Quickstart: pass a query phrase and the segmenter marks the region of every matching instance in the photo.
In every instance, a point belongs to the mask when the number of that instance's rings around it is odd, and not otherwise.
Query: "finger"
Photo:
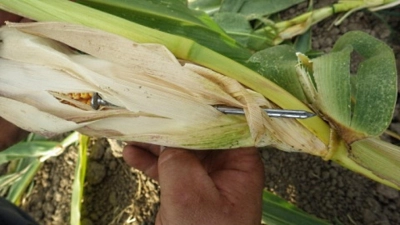
[[[245,148],[241,148],[221,151],[215,151],[211,152],[214,164],[212,170],[216,170],[220,169],[237,171],[248,172],[252,172],[256,171],[258,173],[264,173],[259,169],[263,167],[262,165],[261,158],[257,149],[253,147],[249,147]]]
[[[236,204],[242,204],[243,207],[248,209],[246,213],[253,213],[256,215],[261,215],[261,206],[262,192],[264,185],[264,167],[258,152],[256,148],[239,148],[241,149],[229,150],[220,152],[220,154],[215,154],[215,158],[213,160],[214,164],[210,171],[209,175],[213,179],[216,186],[220,192],[221,196],[224,196],[227,201]]]
[[[143,149],[144,150],[146,150],[152,153],[153,155],[158,156],[159,156],[160,152],[162,148],[161,146],[147,143],[137,142],[127,142],[127,145],[131,145],[136,146]]]
[[[210,177],[200,161],[193,152],[188,150],[171,148],[166,148],[160,155],[158,164],[159,174],[159,179],[161,190],[161,198],[164,203],[168,205],[171,204],[179,211],[179,209],[186,211],[191,207],[198,207],[200,202],[198,201],[207,202],[210,206],[218,200],[219,196],[218,191]]]
[[[25,131],[0,117],[0,151],[5,149],[14,144],[20,141],[26,137],[30,133],[26,131]]]
[[[0,25],[3,25],[5,21],[15,22],[19,22],[22,18],[23,17],[1,10],[0,11]]]
[[[137,145],[128,145],[124,147],[123,153],[123,157],[126,163],[131,166],[144,172],[145,174],[153,179],[158,180],[158,164],[157,166],[158,157],[146,149],[141,147]]]
[[[219,186],[222,192],[224,188],[228,193],[236,189],[246,191],[246,186],[251,187],[258,189],[263,189],[264,167],[258,152],[256,148],[239,148],[241,149],[230,150],[219,152],[219,154],[215,154],[213,160],[214,163],[208,169],[210,177],[212,177],[215,182],[217,186]],[[232,193],[233,195],[239,193]]]

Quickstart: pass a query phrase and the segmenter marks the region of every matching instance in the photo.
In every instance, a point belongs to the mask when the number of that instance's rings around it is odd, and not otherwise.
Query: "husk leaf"
[[[11,60],[2,60],[1,93],[3,104],[12,104],[14,108],[7,111],[7,119],[16,124],[42,134],[53,134],[70,129],[76,129],[88,135],[139,141],[165,145],[200,149],[217,148],[232,148],[244,146],[259,146],[272,145],[284,150],[293,151],[304,151],[313,145],[312,154],[325,155],[325,145],[310,132],[295,121],[269,118],[260,107],[273,105],[260,95],[245,88],[238,82],[208,69],[188,63],[180,63],[164,46],[152,44],[137,44],[119,36],[77,25],[58,23],[9,24],[34,35],[22,33],[13,28],[2,28],[1,37],[3,41],[0,51],[0,56]],[[76,92],[97,92],[107,101],[120,107],[114,109],[96,111],[60,102],[56,93],[73,93]],[[245,117],[225,115],[212,107],[220,104],[242,108],[246,113]],[[11,113],[22,106],[28,113],[35,112],[29,118],[24,120]],[[60,122],[60,126],[53,127],[46,121],[30,122],[37,113],[39,118],[48,118]],[[15,89],[16,83],[26,79],[30,81]],[[81,54],[69,49],[67,45],[75,48],[90,55]],[[68,45],[61,44],[48,38],[63,42]],[[24,67],[28,69],[17,70]]]

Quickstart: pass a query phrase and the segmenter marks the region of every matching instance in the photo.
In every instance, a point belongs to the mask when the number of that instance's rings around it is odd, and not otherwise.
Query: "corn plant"
[[[259,28],[239,37],[232,35],[224,19],[236,10],[232,5],[221,5],[227,11],[215,16],[214,20],[204,12],[188,9],[183,1],[119,1],[87,0],[76,1],[87,6],[63,0],[12,1],[0,0],[1,8],[44,23],[22,24],[9,24],[0,31],[2,42],[0,49],[2,75],[0,85],[0,115],[21,127],[47,136],[75,129],[89,136],[100,136],[194,149],[226,149],[247,146],[273,146],[284,151],[303,152],[334,161],[345,167],[389,186],[400,189],[400,152],[398,147],[378,139],[390,124],[397,94],[397,75],[393,53],[386,44],[362,32],[350,32],[339,39],[330,53],[311,59],[287,45],[265,48],[306,31],[309,26],[339,11],[350,13],[363,8],[379,9],[394,5],[399,1],[341,1],[331,7],[310,11],[291,20],[274,23],[258,14],[249,16],[259,20]],[[318,116],[302,120],[272,118],[265,114],[262,108],[279,108],[312,111]],[[96,109],[89,105],[86,97],[94,93],[113,104]],[[350,56],[354,51],[363,57],[356,74],[350,74]],[[220,105],[242,108],[246,115],[227,115],[216,109]],[[36,119],[25,120],[27,111]],[[251,49],[266,48],[254,54]]]
[[[6,173],[0,177],[1,184],[0,186],[1,196],[5,196],[10,201],[17,205],[21,204],[21,200],[28,188],[31,184],[36,173],[47,159],[57,156],[62,153],[65,148],[77,141],[78,133],[74,132],[66,137],[65,139],[60,142],[47,140],[42,137],[32,134],[28,137],[26,141],[21,142],[1,152],[0,153],[0,164],[4,164],[9,163],[8,168]]]
[[[0,164],[9,163],[6,174],[0,176],[0,195],[5,197],[11,202],[19,206],[23,197],[29,195],[29,191],[30,187],[33,187],[33,180],[37,172],[46,160],[59,155],[70,145],[79,141],[79,149],[75,171],[74,180],[72,187],[72,194],[70,208],[71,224],[80,224],[81,216],[81,206],[83,199],[84,178],[86,173],[88,140],[90,139],[87,136],[81,135],[77,132],[73,132],[60,142],[48,140],[40,136],[34,134],[30,134],[26,141],[23,141],[9,148],[4,151],[0,152]]]
[[[81,220],[81,211],[83,199],[85,179],[87,163],[87,152],[89,141],[89,137],[84,135],[80,135],[79,142],[79,150],[75,169],[74,176],[74,180],[72,186],[72,192],[70,212],[70,224],[80,224]]]

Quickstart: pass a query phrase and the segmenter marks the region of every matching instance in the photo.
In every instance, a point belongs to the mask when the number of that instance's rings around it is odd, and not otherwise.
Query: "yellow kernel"
[[[85,99],[91,98],[90,97],[89,93],[80,93],[80,98]]]
[[[78,93],[72,93],[72,99],[76,100],[80,99],[80,94]]]

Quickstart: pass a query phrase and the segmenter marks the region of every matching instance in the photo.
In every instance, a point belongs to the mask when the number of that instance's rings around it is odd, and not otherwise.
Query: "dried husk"
[[[326,155],[326,146],[316,137],[295,120],[270,118],[261,108],[274,106],[260,94],[248,89],[235,80],[206,68],[186,62],[179,62],[164,46],[156,44],[138,44],[119,36],[77,25],[53,22],[46,23],[12,24],[0,30],[1,43],[0,48],[0,94],[1,116],[25,129],[50,136],[71,130],[77,130],[88,135],[115,138],[123,140],[147,142],[156,144],[197,149],[222,149],[249,146],[274,146],[287,151],[302,151],[321,156]],[[107,101],[119,107],[97,110],[76,104],[72,99],[60,98],[63,94],[97,92]],[[231,106],[245,109],[245,116],[225,115],[213,107],[217,105]]]

